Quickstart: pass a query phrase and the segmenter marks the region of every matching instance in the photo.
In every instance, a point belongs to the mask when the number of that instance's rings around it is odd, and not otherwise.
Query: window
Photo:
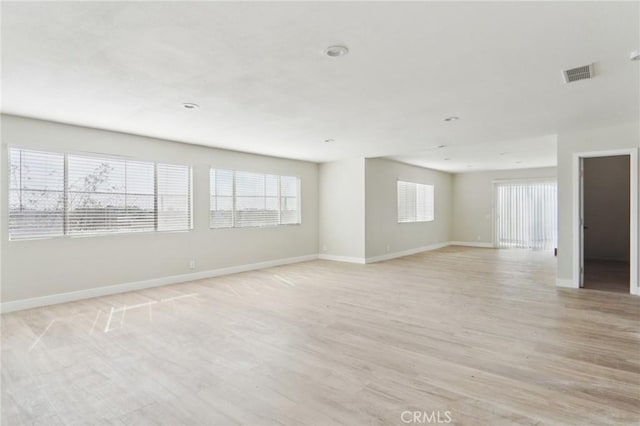
[[[502,248],[529,248],[543,250],[550,250],[557,247],[557,184],[553,182],[503,182],[495,184],[495,210],[496,214],[495,237],[496,246]]]
[[[300,223],[299,194],[299,178],[288,176],[280,176],[280,224],[296,224]]]
[[[98,234],[123,232],[146,231],[154,230],[154,163],[129,161],[105,157],[91,157],[76,155],[67,155],[68,176],[67,195],[67,235]]]
[[[191,171],[189,167],[121,159],[116,157],[52,153],[12,148],[9,152],[10,170],[9,239],[16,239],[71,235],[97,235],[115,233],[163,230],[191,230]]]
[[[398,214],[398,223],[434,221],[434,186],[410,182],[398,181],[397,186]]]
[[[279,221],[278,196],[278,176],[252,173],[246,172],[235,172],[235,209],[234,218],[236,227],[259,226],[277,225]]]
[[[233,185],[234,173],[232,170],[210,169],[210,190],[211,194],[210,207],[210,228],[222,228],[233,227]]]
[[[218,169],[210,169],[210,228],[269,226],[300,223],[299,192],[299,178],[291,176],[284,176]]]
[[[157,164],[157,229],[160,231],[166,231],[185,230],[191,228],[191,172],[190,167],[181,165]]]
[[[63,222],[64,218],[64,176],[65,162],[64,155],[53,153],[10,149],[9,154],[10,167],[9,200],[9,232],[10,238],[21,238],[42,237],[62,235],[64,230]]]

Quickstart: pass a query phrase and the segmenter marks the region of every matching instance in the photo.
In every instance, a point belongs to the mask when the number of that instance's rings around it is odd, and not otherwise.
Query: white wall
[[[166,161],[193,165],[193,198],[194,230],[187,232],[168,232],[34,240],[8,241],[7,221],[3,219],[1,231],[2,298],[4,302],[131,282],[272,260],[317,254],[318,244],[318,165],[311,163],[241,153],[87,128],[66,125],[6,115],[2,115],[2,163],[7,162],[7,145],[45,150],[84,151],[130,156],[145,160]],[[242,170],[300,176],[302,184],[302,224],[269,228],[209,229],[209,166],[215,166]],[[6,181],[2,181],[2,215],[6,217],[8,207]],[[196,271],[188,269],[189,259],[196,259]]]
[[[324,257],[364,263],[365,250],[365,159],[357,158],[321,164],[319,168],[319,204],[320,208],[319,233],[319,254]]]
[[[574,233],[578,231],[573,226],[573,153],[634,148],[640,147],[640,124],[636,122],[610,127],[590,129],[577,132],[562,133],[558,134],[558,192],[559,226],[558,267],[557,274],[559,282],[574,283],[578,282],[573,275],[573,243]]]
[[[585,231],[584,242],[584,259],[602,259],[624,261],[629,261],[630,243],[629,225],[630,205],[630,161],[629,156],[613,156],[607,157],[584,158],[584,214],[585,224],[589,228]]]
[[[383,159],[366,159],[366,255],[368,259],[393,253],[408,251],[440,243],[448,243],[451,239],[452,215],[452,174],[432,170]],[[397,223],[397,180],[434,185],[435,211],[435,220],[429,222]]]
[[[557,171],[555,167],[544,168],[524,169],[497,171],[462,173],[455,174],[453,180],[453,235],[452,240],[457,242],[476,243],[487,245],[493,245],[493,180],[500,180],[536,178],[556,178]]]

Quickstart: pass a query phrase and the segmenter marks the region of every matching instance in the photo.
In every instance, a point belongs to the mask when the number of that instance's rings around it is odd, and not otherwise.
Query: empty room
[[[640,425],[639,151],[640,147],[640,2],[433,2],[1,1],[0,222],[1,395],[0,425],[250,425]]]

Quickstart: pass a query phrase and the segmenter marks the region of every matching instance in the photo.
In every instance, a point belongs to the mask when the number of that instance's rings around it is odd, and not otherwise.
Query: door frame
[[[630,159],[630,285],[630,294],[640,295],[640,290],[638,280],[638,148],[585,152],[573,153],[573,218],[572,222],[573,236],[573,287],[578,288],[583,286],[581,264],[583,260],[583,245],[581,215],[581,208],[583,200],[582,193],[583,189],[581,172],[582,162],[584,158],[602,157],[628,155]]]

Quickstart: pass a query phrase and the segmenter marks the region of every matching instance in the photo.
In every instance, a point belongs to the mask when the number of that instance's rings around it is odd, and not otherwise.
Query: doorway
[[[630,269],[630,155],[613,156],[584,158],[582,166],[583,180],[583,265],[584,270],[583,287],[591,289],[629,293]]]
[[[636,150],[575,154],[576,176],[577,180],[575,204],[577,234],[575,240],[575,274],[577,287],[597,290],[638,294],[637,281],[637,177]]]

